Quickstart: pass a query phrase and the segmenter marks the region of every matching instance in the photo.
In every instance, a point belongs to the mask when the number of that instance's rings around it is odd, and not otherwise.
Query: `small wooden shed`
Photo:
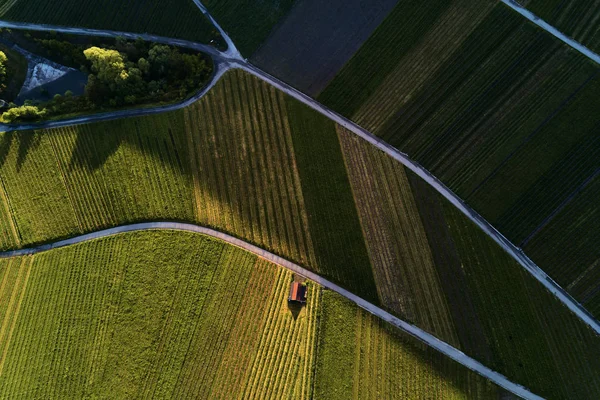
[[[292,282],[290,289],[290,293],[289,295],[288,302],[295,302],[303,304],[306,303],[306,289],[307,289],[305,285],[299,282]]]

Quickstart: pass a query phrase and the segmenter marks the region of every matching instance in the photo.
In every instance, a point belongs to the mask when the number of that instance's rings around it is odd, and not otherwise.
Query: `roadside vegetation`
[[[369,314],[335,293],[324,290],[322,297],[322,306],[320,320],[315,378],[314,399],[357,399],[374,398],[397,399],[417,398],[472,399],[490,399],[498,396],[499,389],[488,381],[446,357],[424,346],[419,342]]]
[[[167,37],[179,38],[204,43],[222,40],[219,33],[191,0],[178,0],[166,2],[158,0],[138,0],[116,3],[109,3],[98,0],[83,1],[77,0],[0,0],[0,18],[9,21],[99,29],[139,33],[149,33]]]
[[[265,0],[261,1],[247,0],[203,0],[203,5],[207,7],[211,14],[232,39],[238,49],[244,56],[249,57],[257,50],[270,33],[276,24],[284,17],[295,2],[294,0]]]
[[[210,77],[213,69],[212,61],[207,55],[176,47],[146,42],[142,40],[132,41],[120,39],[92,40],[96,43],[87,43],[79,37],[41,33],[15,33],[9,31],[4,33],[5,37],[14,39],[20,44],[41,52],[61,64],[76,68],[88,75],[84,93],[75,96],[69,89],[63,94],[56,94],[49,100],[25,100],[21,106],[11,103],[10,109],[3,113],[0,120],[6,123],[37,121],[43,119],[53,119],[77,114],[98,112],[120,108],[151,104],[161,104],[181,100],[189,96],[206,84]]]
[[[553,225],[566,210],[579,221],[585,221],[594,209],[585,206],[577,211],[570,204],[583,204],[585,194],[598,177],[599,138],[600,120],[595,110],[599,107],[600,68],[585,57],[527,21],[504,5],[486,1],[456,0],[447,3],[410,1],[401,2],[317,99],[350,118],[407,154],[432,172],[516,245],[523,248],[543,270],[550,272],[565,288],[576,284],[575,279],[589,269],[593,269],[599,253],[587,238],[598,234],[598,227],[589,221],[580,230],[573,223],[569,247],[580,250],[566,262],[573,265],[571,279],[558,279],[564,265],[551,257],[556,242],[535,239],[543,232],[556,231]],[[571,292],[585,305],[597,302],[597,280],[592,281],[580,281],[584,287]],[[529,243],[536,243],[536,251],[528,252]]]
[[[204,236],[185,232],[147,231],[123,234],[36,255],[0,261],[1,288],[0,328],[0,389],[4,397],[17,398],[24,392],[30,397],[86,398],[93,397],[129,398],[133,397],[310,399],[319,292],[315,285],[309,284],[308,301],[304,307],[293,310],[288,309],[287,296],[292,274],[249,253]]]

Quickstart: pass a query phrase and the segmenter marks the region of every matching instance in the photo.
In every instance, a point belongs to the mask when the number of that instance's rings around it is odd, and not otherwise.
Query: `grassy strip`
[[[25,392],[34,397],[50,395],[63,398],[110,397],[114,398],[191,396],[204,395],[211,398],[241,398],[245,387],[258,388],[272,387],[273,391],[260,398],[292,398],[297,386],[305,385],[305,348],[313,347],[318,289],[311,285],[307,306],[295,311],[287,310],[287,294],[292,274],[250,254],[205,237],[189,233],[158,231],[124,234],[37,255],[31,265],[31,257],[0,262],[0,299],[6,299],[0,306],[0,350],[5,353],[0,379],[0,389],[4,395],[11,398]],[[246,360],[256,359],[258,370]]]
[[[323,296],[316,368],[315,398],[332,399],[382,398],[391,399],[420,398],[492,398],[498,388],[461,366],[435,352],[423,347],[413,339],[391,328],[333,292],[324,291]]]
[[[47,1],[31,0],[16,0],[10,8],[0,9],[2,19],[13,21],[53,25],[74,26],[88,28],[113,30],[129,32],[150,33],[168,37],[175,37],[205,43],[219,37],[211,23],[201,12],[191,0],[177,0],[173,2],[137,0],[108,5],[104,2],[99,0],[92,0],[85,2],[77,0],[51,0]]]
[[[218,22],[228,33],[241,53],[249,58],[260,46],[280,19],[287,13],[292,6],[294,2],[293,0],[269,0],[263,1],[241,0],[207,0],[202,3],[207,7]]]
[[[309,225],[320,273],[346,285],[355,293],[377,303],[377,293],[372,271],[353,196],[334,123],[325,117],[316,113],[307,106],[289,97],[287,104],[294,146],[308,217]]]

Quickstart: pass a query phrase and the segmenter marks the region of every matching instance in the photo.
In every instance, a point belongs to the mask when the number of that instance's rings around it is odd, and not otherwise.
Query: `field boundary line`
[[[336,284],[301,266],[250,243],[222,232],[202,226],[192,224],[176,222],[147,222],[120,226],[34,247],[0,253],[0,258],[7,258],[32,255],[85,242],[108,237],[123,233],[146,230],[166,230],[192,232],[208,236],[256,255],[261,258],[285,268],[343,296],[366,311],[378,317],[433,348],[474,372],[479,374],[503,388],[525,399],[542,400],[540,396],[536,395],[523,386],[513,382],[500,373],[496,372],[452,346],[429,333],[405,321],[398,318]]]
[[[6,341],[0,363],[0,377],[2,374],[3,370],[6,359],[11,341],[22,304],[26,290],[32,268],[33,260],[35,256],[32,256],[25,259],[24,263],[28,264],[27,268],[27,272],[22,285],[20,294],[19,299],[17,303],[16,308],[13,313],[12,322]]]
[[[9,222],[13,236],[18,247],[21,245],[21,241],[20,236],[16,222],[14,212],[13,214],[12,209],[5,187],[2,177],[0,177],[0,199],[4,205],[9,217]]]

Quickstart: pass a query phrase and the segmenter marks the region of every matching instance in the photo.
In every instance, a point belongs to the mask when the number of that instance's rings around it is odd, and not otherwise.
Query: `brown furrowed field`
[[[46,397],[67,398],[109,397],[114,398],[238,398],[307,399],[311,397],[317,315],[320,293],[317,286],[309,283],[309,301],[303,308],[288,309],[287,296],[292,274],[253,255],[200,235],[177,232],[160,231],[124,234],[32,256],[0,261],[0,389],[3,398],[13,399]]]

